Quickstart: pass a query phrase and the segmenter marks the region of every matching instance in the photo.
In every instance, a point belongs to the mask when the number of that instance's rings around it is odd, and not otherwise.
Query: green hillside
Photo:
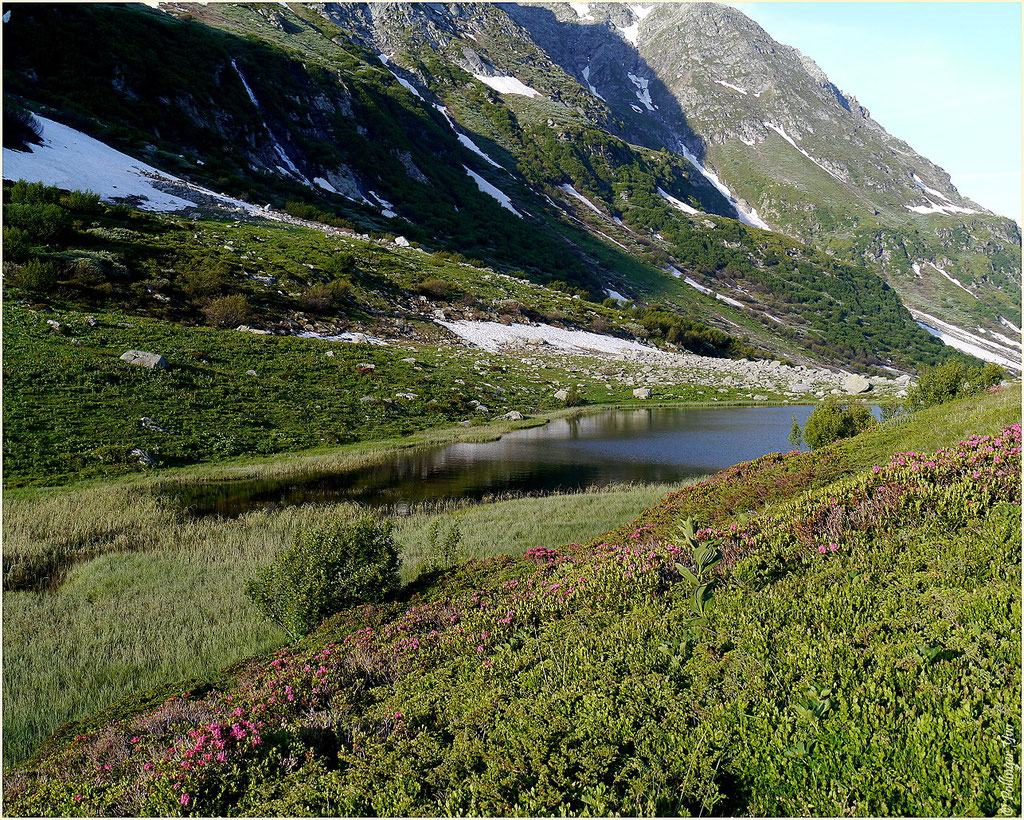
[[[6,807],[15,813],[230,815],[589,814],[994,814],[1000,807],[1001,734],[1019,735],[1020,505],[1019,391],[1011,390],[920,412],[855,440],[806,455],[764,459],[672,495],[625,530],[587,546],[535,547],[524,556],[475,561],[417,582],[378,607],[362,606],[330,620],[303,642],[205,679],[173,684],[132,697],[89,720],[66,726],[38,756],[6,777]],[[719,550],[724,559],[705,576],[675,526],[696,515],[699,540]],[[716,581],[695,604],[688,572]],[[900,441],[921,441],[928,451],[906,453]]]

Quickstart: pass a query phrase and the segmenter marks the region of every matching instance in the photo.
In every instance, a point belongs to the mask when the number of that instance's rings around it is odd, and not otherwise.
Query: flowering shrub
[[[992,814],[998,797],[990,774],[1003,754],[992,728],[1018,712],[1019,633],[1008,613],[1019,612],[1019,577],[1013,545],[1020,537],[1020,425],[993,436],[976,436],[937,454],[899,453],[886,464],[731,522],[721,512],[712,524],[671,541],[654,522],[597,544],[531,549],[524,560],[469,561],[408,602],[348,610],[299,644],[247,665],[190,711],[176,698],[142,720],[126,719],[109,731],[137,738],[108,759],[65,751],[7,792],[9,811],[26,813],[435,815],[664,814]],[[829,470],[792,453],[761,463],[789,466],[811,481]],[[732,473],[758,476],[748,464]],[[917,792],[890,787],[914,781]],[[980,635],[987,649],[973,660]],[[898,737],[901,755],[887,753]],[[701,629],[685,629],[697,615]]]

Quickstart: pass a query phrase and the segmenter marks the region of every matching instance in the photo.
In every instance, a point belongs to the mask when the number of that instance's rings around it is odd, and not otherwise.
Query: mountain
[[[611,293],[709,325],[769,353],[846,367],[884,366],[905,369],[939,359],[944,350],[914,320],[975,355],[1019,365],[1020,235],[1016,226],[959,197],[945,173],[890,136],[804,56],[776,42],[738,11],[714,4],[218,4],[162,3],[157,6],[20,6],[5,25],[5,100],[146,162],[160,177],[159,188],[207,207],[249,208],[265,203],[362,231],[384,232],[598,300]]]
[[[645,6],[606,4],[512,7],[509,12],[560,66],[596,89],[625,121],[627,137],[643,145],[665,145],[691,155],[712,168],[726,182],[743,209],[778,230],[843,258],[881,270],[918,318],[937,316],[974,331],[976,325],[991,343],[1018,324],[1021,231],[1013,221],[993,214],[958,194],[947,173],[886,131],[855,98],[838,89],[809,57],[772,39],[763,29],[735,9],[711,2]]]

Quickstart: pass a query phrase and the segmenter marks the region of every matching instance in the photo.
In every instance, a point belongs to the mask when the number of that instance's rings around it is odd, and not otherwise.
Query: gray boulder
[[[555,398],[561,401],[565,401],[568,397],[569,394],[567,390],[561,389],[554,393],[554,398]]]
[[[120,356],[121,360],[127,363],[143,367],[154,369],[164,369],[169,367],[167,360],[161,355],[149,352],[136,350],[128,350]]]
[[[249,370],[245,371],[245,375],[252,377],[253,377],[257,376],[257,372],[254,370]]]
[[[842,389],[847,393],[853,395],[864,393],[871,390],[871,383],[865,378],[858,375],[851,375],[844,379],[842,383]]]
[[[166,433],[166,430],[151,419],[147,417],[144,417],[139,420],[139,426],[148,429],[161,433]]]
[[[652,393],[651,389],[647,388],[637,388],[632,391],[635,398],[642,399],[648,399],[651,397]]]
[[[498,417],[498,420],[502,420],[513,421],[522,420],[525,418],[523,414],[518,411],[513,410],[503,415]]]
[[[138,464],[145,466],[154,466],[156,463],[154,459],[146,451],[141,448],[136,447],[129,451],[129,456],[137,461]]]

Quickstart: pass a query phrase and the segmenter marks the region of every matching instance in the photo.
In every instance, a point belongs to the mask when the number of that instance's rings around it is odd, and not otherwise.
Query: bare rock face
[[[162,355],[144,351],[134,350],[128,350],[119,357],[124,362],[135,365],[152,369],[164,369],[169,367],[169,363]]]
[[[842,384],[843,390],[847,393],[853,395],[865,393],[871,390],[871,384],[864,377],[857,375],[851,375],[844,380]]]

